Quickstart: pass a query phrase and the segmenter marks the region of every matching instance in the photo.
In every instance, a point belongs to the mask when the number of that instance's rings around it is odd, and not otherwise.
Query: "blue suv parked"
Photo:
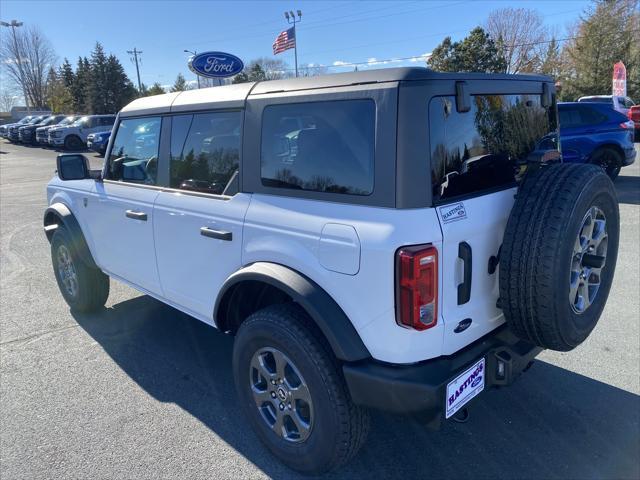
[[[633,163],[636,155],[633,142],[634,130],[634,124],[624,115],[616,111],[609,104],[580,102],[558,103],[561,149],[564,162],[575,163],[592,163],[601,165],[612,179],[616,178],[622,167]]]

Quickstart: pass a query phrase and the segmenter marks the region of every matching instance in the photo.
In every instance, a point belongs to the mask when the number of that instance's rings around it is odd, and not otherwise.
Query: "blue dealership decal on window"
[[[190,70],[200,76],[216,78],[233,76],[243,71],[244,65],[241,59],[231,54],[222,52],[203,52],[190,58],[188,65]]]

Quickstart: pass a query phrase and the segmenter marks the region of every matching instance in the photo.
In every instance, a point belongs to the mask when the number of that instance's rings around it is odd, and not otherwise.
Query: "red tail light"
[[[620,126],[621,128],[629,130],[629,129],[632,130],[634,129],[634,122],[632,121],[628,121],[620,124]]]
[[[437,303],[438,291],[437,287],[438,269],[438,256],[437,249],[432,246],[419,245],[401,248],[396,255],[396,320],[399,325],[419,330],[424,330],[435,326],[437,322]]]

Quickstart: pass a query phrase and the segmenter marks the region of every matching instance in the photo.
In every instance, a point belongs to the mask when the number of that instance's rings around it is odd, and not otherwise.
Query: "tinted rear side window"
[[[261,170],[262,184],[266,186],[326,192],[367,195],[372,193],[374,181],[375,101],[365,99],[276,105],[266,107],[263,114],[261,149]]]
[[[527,159],[547,160],[559,156],[554,138],[557,126],[555,105],[545,108],[541,106],[539,95],[472,95],[470,112],[458,113],[455,106],[455,96],[434,97],[429,104],[432,188],[434,201],[439,202],[455,197],[487,191],[513,185],[524,172]]]
[[[170,169],[170,186],[174,188],[212,194],[231,194],[228,187],[237,177],[241,137],[241,128],[242,114],[238,111],[232,112],[221,112],[174,116],[172,122]]]

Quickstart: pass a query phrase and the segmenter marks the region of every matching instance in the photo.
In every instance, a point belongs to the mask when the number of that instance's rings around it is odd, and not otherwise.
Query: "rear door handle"
[[[141,212],[132,210],[126,210],[125,215],[129,218],[138,220],[147,221],[147,215],[145,212]]]
[[[203,236],[216,239],[228,241],[232,241],[232,232],[227,231],[217,230],[211,229],[207,227],[200,227],[200,234]]]
[[[466,303],[470,300],[472,275],[472,250],[470,246],[467,242],[461,242],[459,245],[459,249],[458,256],[463,262],[464,273],[463,274],[463,282],[458,285],[457,300],[457,305],[462,305]]]

